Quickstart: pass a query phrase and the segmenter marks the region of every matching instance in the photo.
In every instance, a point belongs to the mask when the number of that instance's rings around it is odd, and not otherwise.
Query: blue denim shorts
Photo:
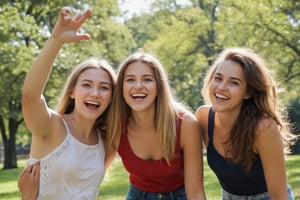
[[[222,190],[222,200],[271,200],[268,192],[263,193],[254,195],[246,196],[235,195],[227,192],[224,190]],[[288,185],[287,191],[288,191],[289,200],[295,200],[294,195],[293,195],[291,187]]]
[[[129,190],[127,195],[126,200],[187,200],[186,195],[184,187],[182,187],[174,191],[168,192],[159,193],[151,192],[147,192],[139,189],[131,185],[130,184]]]

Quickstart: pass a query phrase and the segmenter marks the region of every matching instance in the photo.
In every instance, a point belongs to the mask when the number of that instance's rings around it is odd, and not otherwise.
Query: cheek
[[[148,90],[154,92],[155,94],[156,96],[158,92],[158,88],[157,85],[154,83],[148,83],[150,84],[146,85]]]
[[[108,93],[103,94],[103,96],[105,100],[105,101],[107,104],[111,103],[112,97],[112,93],[110,92],[106,92]]]
[[[126,99],[127,95],[128,97],[131,89],[131,88],[128,84],[124,84],[122,89],[123,93],[123,97],[125,97]]]
[[[209,85],[208,88],[209,93],[212,93],[213,91],[216,87],[216,83],[212,81]]]
[[[126,92],[127,90],[128,92],[129,88],[128,90],[129,86],[126,82],[123,82],[123,84],[122,88],[124,95]]]

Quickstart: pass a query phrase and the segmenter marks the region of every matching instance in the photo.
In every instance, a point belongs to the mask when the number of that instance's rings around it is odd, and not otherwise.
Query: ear
[[[244,99],[247,100],[251,98],[252,96],[252,94],[251,96],[249,92],[246,92],[244,96]]]
[[[71,99],[74,99],[75,97],[74,90],[72,90],[72,91],[69,96],[70,96]]]

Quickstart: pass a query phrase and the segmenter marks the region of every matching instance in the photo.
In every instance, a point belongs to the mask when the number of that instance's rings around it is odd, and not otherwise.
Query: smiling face
[[[106,109],[111,101],[112,95],[112,84],[111,79],[109,75],[106,71],[102,69],[92,68],[88,68],[82,72],[79,76],[75,86],[70,96],[71,98],[75,99],[75,106],[74,111],[83,115],[87,118],[92,120],[96,120]]]
[[[156,80],[154,76],[153,71],[146,63],[139,61],[135,61],[127,66],[124,74],[123,87],[123,92],[124,98],[129,107],[134,111],[144,111],[155,108],[155,101],[157,94],[157,85]]]
[[[222,112],[231,112],[234,110],[240,110],[244,99],[248,99],[249,97],[247,90],[247,85],[243,69],[239,63],[229,60],[225,60],[219,64],[211,81],[209,88],[209,94],[211,102],[215,111]]]

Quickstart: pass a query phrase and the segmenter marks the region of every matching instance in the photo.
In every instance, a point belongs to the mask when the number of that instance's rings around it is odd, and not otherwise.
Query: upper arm
[[[22,112],[26,126],[34,136],[49,134],[54,126],[54,122],[53,115],[56,115],[53,110],[49,109],[44,98],[41,94],[41,98],[32,98],[28,97],[24,92],[22,95]]]
[[[105,169],[107,169],[113,161],[117,153],[118,145],[119,147],[119,143],[120,137],[119,139],[115,139],[115,142],[112,144],[111,144],[106,141],[105,148]]]
[[[203,142],[207,148],[208,142],[208,117],[210,106],[206,105],[203,105],[198,108],[195,113],[196,119],[197,119],[201,129],[202,133],[201,132],[202,136]]]
[[[115,148],[110,145],[106,145],[105,154],[105,169],[107,169],[110,165],[114,159],[116,155],[117,151]]]
[[[204,199],[203,173],[203,162],[202,143],[201,130],[199,125],[194,115],[185,115],[182,121],[181,134],[181,145],[183,149],[184,163],[184,169],[185,185],[188,199],[200,199],[198,198]]]
[[[256,136],[255,140],[254,147],[258,153],[262,161],[263,168],[267,184],[268,191],[272,199],[287,199],[287,187],[286,172],[284,155],[283,144],[279,129],[274,121],[268,119],[264,119],[260,121],[258,128],[256,132]]]

